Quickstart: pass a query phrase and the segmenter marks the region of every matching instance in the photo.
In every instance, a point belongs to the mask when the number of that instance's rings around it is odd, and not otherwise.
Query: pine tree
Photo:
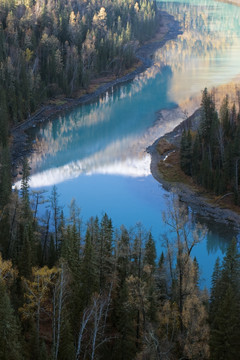
[[[51,234],[50,239],[49,249],[48,258],[48,264],[49,268],[52,268],[55,264],[57,259],[56,250],[54,242],[53,234],[52,236]]]
[[[63,328],[61,334],[60,344],[59,351],[59,356],[56,358],[59,360],[71,360],[75,358],[74,338],[72,332],[71,324],[70,323],[68,319],[69,318],[65,318],[64,325],[63,323]]]
[[[157,297],[159,301],[162,301],[166,299],[167,297],[167,277],[165,259],[163,251],[159,259],[158,266],[156,270],[156,285]]]
[[[29,236],[29,229],[30,228],[26,227],[22,230],[23,232],[23,238],[21,248],[19,252],[17,262],[18,260],[18,268],[21,276],[28,278],[30,277],[32,271],[31,270],[33,263],[32,249],[31,242]]]
[[[222,124],[224,132],[224,134],[227,138],[230,134],[230,121],[229,117],[230,113],[229,108],[229,102],[228,95],[226,95],[221,105],[220,112],[220,120]]]
[[[180,150],[180,165],[182,170],[188,175],[192,175],[192,138],[190,130],[186,133],[185,129],[182,134]]]
[[[113,358],[117,360],[132,359],[134,358],[136,351],[134,316],[127,304],[128,300],[128,288],[126,280],[130,274],[131,263],[130,246],[130,237],[128,232],[124,226],[122,226],[120,235],[117,244],[117,267],[118,285],[113,295],[113,311],[112,316],[114,328],[117,333],[117,338],[114,342],[112,352],[109,359]]]
[[[16,317],[14,315],[6,288],[2,280],[0,278],[0,339],[0,359],[5,360],[14,360],[23,359],[20,338],[20,329],[17,323]]]
[[[133,314],[127,303],[128,299],[128,290],[126,282],[124,280],[123,286],[119,287],[118,291],[113,300],[114,307],[113,316],[113,322],[116,327],[117,333],[117,338],[114,344],[112,351],[112,358],[119,360],[130,360],[134,358],[136,353],[135,322]]]
[[[29,176],[30,176],[28,160],[25,157],[23,160],[23,173],[21,183],[21,194],[23,206],[23,216],[26,222],[31,222],[31,215],[32,217],[30,206],[29,187]]]
[[[240,335],[239,325],[240,319],[239,309],[240,307],[240,288],[239,284],[240,270],[240,259],[237,247],[237,243],[235,238],[230,245],[224,258],[223,263],[222,270],[220,270],[219,262],[216,263],[215,269],[213,275],[213,283],[210,307],[210,343],[211,359],[217,359],[221,360],[237,358],[240,351],[240,345],[238,340]]]
[[[214,314],[215,314],[219,306],[221,298],[220,295],[219,286],[219,282],[221,278],[221,268],[220,261],[219,257],[218,257],[215,264],[214,269],[212,276],[212,286],[211,290],[210,307],[210,317],[213,317],[212,319],[210,319],[212,323],[214,320]]]
[[[185,281],[186,294],[184,299],[182,316],[182,320],[184,328],[182,336],[180,338],[180,342],[182,342],[183,352],[186,358],[193,359],[209,359],[209,347],[208,343],[209,335],[209,331],[207,307],[206,308],[205,304],[207,300],[203,293],[200,290],[198,284],[198,265],[196,261],[190,259],[188,263],[189,270],[188,277]]]
[[[97,248],[97,255],[98,259],[97,260],[99,268],[99,282],[100,290],[104,289],[107,281],[110,277],[113,269],[113,236],[112,238],[113,231],[112,222],[110,218],[109,219],[106,213],[105,213],[102,219],[101,224],[99,240],[96,244]]]
[[[144,264],[147,264],[151,266],[152,267],[152,271],[154,271],[156,266],[156,248],[154,240],[153,240],[151,232],[150,231],[148,238],[148,239],[145,245],[144,258]]]
[[[57,191],[57,188],[54,184],[52,191],[50,199],[51,203],[51,207],[53,214],[53,220],[54,232],[55,248],[57,255],[59,251],[59,234],[58,234],[60,215],[61,209],[59,205],[59,195]]]
[[[83,257],[81,265],[81,291],[82,295],[81,298],[82,304],[85,308],[90,303],[92,294],[97,290],[98,286],[97,268],[96,263],[96,255],[94,247],[89,231],[87,230],[85,241],[85,244],[83,253]]]

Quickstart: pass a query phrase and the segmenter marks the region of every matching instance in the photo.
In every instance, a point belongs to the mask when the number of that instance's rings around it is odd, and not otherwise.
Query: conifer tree
[[[103,290],[113,270],[113,238],[112,234],[113,234],[112,222],[110,218],[109,219],[106,213],[105,213],[102,219],[101,224],[100,232],[98,240],[96,244],[97,247],[98,257],[97,261],[99,265],[99,282],[100,290]]]
[[[180,165],[182,170],[188,175],[192,175],[192,138],[190,130],[189,129],[187,133],[184,128],[181,140],[180,155],[181,163]]]
[[[152,271],[154,271],[156,266],[156,248],[155,243],[152,236],[151,232],[150,231],[148,238],[148,239],[145,245],[144,258],[144,264],[147,264],[151,266],[152,267]]]
[[[124,226],[122,226],[119,238],[117,242],[117,261],[118,285],[114,293],[113,298],[113,312],[112,316],[114,325],[117,332],[117,337],[114,343],[112,351],[112,355],[117,360],[130,359],[134,358],[136,351],[135,332],[134,321],[134,317],[128,305],[127,307],[128,297],[128,287],[126,282],[127,278],[130,274],[131,263],[130,246],[130,237],[128,232]]]
[[[237,358],[240,350],[239,340],[240,333],[239,328],[240,314],[239,316],[240,296],[239,278],[240,274],[240,259],[237,247],[237,243],[234,238],[228,249],[223,261],[222,271],[219,268],[219,262],[216,263],[215,269],[213,275],[213,283],[211,300],[210,305],[210,343],[211,359],[221,359],[219,360]]]
[[[87,230],[85,241],[85,244],[83,252],[83,257],[81,267],[81,286],[82,298],[81,296],[82,305],[85,307],[90,303],[92,294],[97,290],[98,286],[97,268],[96,263],[96,255],[93,242],[92,241],[89,231]]]
[[[29,186],[29,177],[30,175],[28,161],[25,157],[23,160],[23,173],[21,183],[21,194],[23,206],[23,216],[26,222],[31,222],[31,212],[30,205]]]
[[[54,184],[52,191],[50,200],[51,202],[51,207],[53,214],[53,220],[54,232],[55,248],[57,254],[59,251],[59,237],[58,233],[60,216],[60,212],[61,210],[59,204],[59,195],[57,191],[57,188]]]
[[[3,360],[14,360],[23,359],[22,352],[22,344],[20,338],[20,329],[18,325],[17,326],[17,321],[12,308],[11,305],[8,293],[7,293],[5,284],[4,284],[2,279],[0,279],[0,358]]]

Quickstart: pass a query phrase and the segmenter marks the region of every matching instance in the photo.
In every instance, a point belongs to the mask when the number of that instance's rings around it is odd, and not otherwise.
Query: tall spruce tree
[[[180,165],[182,170],[188,175],[192,175],[192,138],[190,130],[189,129],[186,133],[185,128],[182,134],[180,150]]]
[[[233,240],[228,249],[223,261],[222,271],[219,267],[219,262],[216,263],[215,269],[213,275],[213,284],[210,305],[210,343],[211,359],[216,360],[224,360],[237,359],[240,352],[240,345],[239,341],[240,333],[239,325],[240,319],[240,286],[239,282],[240,276],[240,257],[238,251],[236,239]]]
[[[18,325],[17,326],[17,321],[10,303],[10,299],[5,286],[1,278],[0,281],[0,360],[18,360],[23,359],[22,352],[22,345],[20,337],[20,329]]]
[[[122,226],[120,236],[116,245],[117,247],[117,264],[118,284],[116,290],[113,295],[113,308],[112,319],[116,334],[116,340],[115,340],[111,350],[112,352],[111,357],[117,360],[130,360],[134,358],[136,353],[135,328],[134,323],[134,315],[128,305],[128,290],[127,281],[126,281],[130,274],[131,264],[130,241],[129,233],[126,228]]]

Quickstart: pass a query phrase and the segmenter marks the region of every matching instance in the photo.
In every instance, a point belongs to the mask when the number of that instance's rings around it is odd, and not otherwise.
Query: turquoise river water
[[[190,114],[199,104],[201,91],[205,87],[211,88],[231,82],[240,72],[239,60],[240,56],[240,7],[211,0],[196,0],[182,1],[160,2],[161,8],[173,15],[181,24],[183,33],[155,53],[153,65],[132,81],[108,92],[92,103],[78,107],[64,115],[58,117],[31,130],[31,134],[36,151],[32,155],[30,159],[32,169],[31,184],[32,189],[45,189],[50,192],[53,184],[57,185],[61,203],[69,204],[73,197],[81,209],[81,214],[84,221],[95,215],[101,216],[105,211],[112,218],[114,226],[124,225],[128,227],[134,226],[137,222],[141,222],[147,230],[151,229],[159,251],[161,247],[161,239],[163,234],[169,231],[162,219],[162,211],[166,210],[169,194],[152,177],[150,171],[150,156],[145,152],[146,147],[152,144],[158,137],[171,130],[179,123],[186,113]],[[217,256],[222,257],[229,241],[235,234],[232,229],[197,217],[208,227],[209,231],[203,242],[194,248],[194,252],[200,265],[202,284],[209,287],[212,270]]]

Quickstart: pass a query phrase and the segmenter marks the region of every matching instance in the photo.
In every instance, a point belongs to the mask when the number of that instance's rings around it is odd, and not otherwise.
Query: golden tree
[[[34,319],[36,322],[37,333],[39,337],[40,321],[43,316],[51,317],[52,313],[52,309],[51,294],[50,290],[53,285],[55,280],[57,279],[58,269],[54,267],[55,268],[49,269],[46,265],[42,268],[38,268],[36,267],[32,268],[32,280],[28,280],[23,277],[22,280],[25,287],[25,292],[24,296],[25,298],[25,302],[19,310],[23,319],[23,320],[30,319]]]

